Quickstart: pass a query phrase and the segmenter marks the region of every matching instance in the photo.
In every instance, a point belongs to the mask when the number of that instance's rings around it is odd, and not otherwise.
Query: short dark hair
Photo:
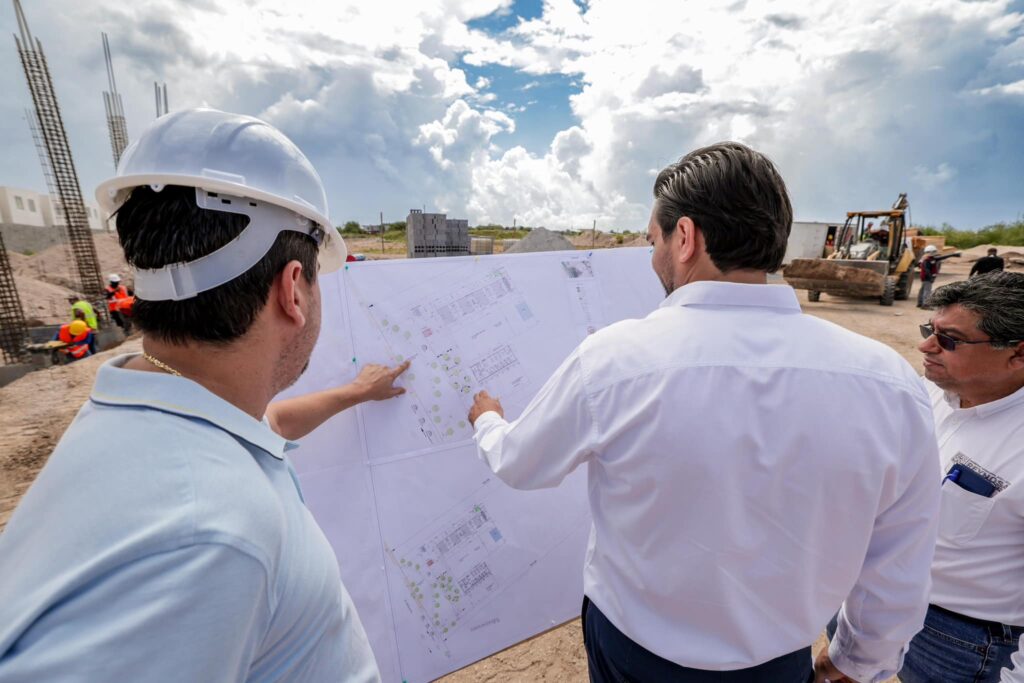
[[[977,314],[979,318],[978,328],[994,341],[996,347],[1006,347],[1008,342],[1024,340],[1024,273],[993,271],[966,280],[952,283],[936,289],[927,302],[931,306],[941,308],[957,304]]]
[[[666,238],[673,232],[679,219],[684,216],[691,218],[703,235],[708,253],[715,266],[724,272],[739,269],[752,269],[773,272],[781,268],[792,224],[792,206],[783,180],[772,162],[764,155],[740,143],[723,142],[693,151],[660,172],[654,184],[655,216]]]
[[[996,255],[998,252],[997,248],[993,247],[989,247],[987,251],[989,255]]]
[[[133,309],[133,319],[144,332],[168,343],[181,344],[191,340],[225,345],[246,333],[266,303],[273,280],[289,261],[295,260],[301,263],[305,280],[311,284],[316,280],[318,247],[313,239],[296,232],[286,231],[279,234],[270,250],[259,262],[239,277],[189,299],[178,301],[147,301],[137,297]],[[128,263],[135,268],[146,269],[158,268],[171,263],[190,261],[209,254],[235,238],[246,226],[249,219],[243,215],[205,209],[198,207],[194,187],[167,186],[159,193],[144,185],[135,189],[116,213],[117,232]]]

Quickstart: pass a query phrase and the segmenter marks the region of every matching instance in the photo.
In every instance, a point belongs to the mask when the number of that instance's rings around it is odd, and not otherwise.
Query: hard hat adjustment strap
[[[196,205],[204,209],[244,215],[249,218],[248,224],[237,237],[213,252],[190,262],[173,263],[156,269],[138,269],[135,273],[135,293],[141,299],[146,301],[185,300],[233,280],[246,272],[260,261],[268,252],[281,232],[293,231],[310,236],[319,245],[324,239],[324,230],[315,223],[289,209],[258,200],[216,192],[208,192],[196,187]]]

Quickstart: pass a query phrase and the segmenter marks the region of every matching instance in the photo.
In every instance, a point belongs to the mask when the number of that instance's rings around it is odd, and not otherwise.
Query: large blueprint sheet
[[[292,455],[308,505],[333,546],[345,582],[365,626],[385,681],[427,681],[450,672],[577,616],[582,598],[582,566],[590,524],[583,467],[554,490],[523,492],[508,488],[478,459],[467,415],[474,394],[482,388],[501,398],[508,419],[517,417],[546,379],[585,336],[615,321],[646,316],[664,295],[650,268],[649,249],[626,249],[351,263],[345,271],[322,279],[323,317],[321,336],[306,373],[285,395],[314,391],[350,381],[364,363],[413,362],[401,381],[408,393],[391,401],[366,404],[337,416],[306,438]]]

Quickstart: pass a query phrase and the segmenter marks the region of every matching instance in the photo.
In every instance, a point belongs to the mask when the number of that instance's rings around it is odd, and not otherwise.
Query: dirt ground
[[[5,525],[19,498],[26,490],[89,393],[97,368],[112,355],[140,350],[141,341],[135,336],[118,348],[67,366],[51,368],[32,373],[0,390],[0,508],[0,530]],[[563,626],[477,663],[443,679],[448,683],[481,683],[488,681],[587,681],[586,662],[578,619]],[[920,371],[921,365],[916,347],[920,340],[918,325],[928,319],[928,313],[915,308],[916,288],[910,301],[898,301],[893,307],[883,307],[871,302],[822,296],[820,302],[809,303],[804,292],[798,292],[804,311],[888,344]],[[985,253],[983,246],[964,253],[964,258],[947,260],[936,286],[965,278],[974,260]],[[16,259],[15,269],[19,275],[56,285],[60,278],[48,272],[56,268],[37,268],[26,259]],[[349,246],[354,253],[365,252],[372,258],[380,258],[380,241],[352,240]],[[114,270],[118,265],[110,244],[103,243],[101,259]],[[383,254],[385,258],[404,257],[404,244]],[[1004,248],[1001,252],[1022,249]],[[377,252],[370,251],[375,243]]]

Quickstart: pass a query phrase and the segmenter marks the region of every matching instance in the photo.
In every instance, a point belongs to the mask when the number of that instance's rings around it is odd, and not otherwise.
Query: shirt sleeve
[[[44,612],[0,659],[0,683],[23,681],[69,682],[87,680],[130,681],[245,681],[270,620],[267,574],[263,565],[251,556],[227,545],[213,543],[196,545],[152,555],[113,569],[108,574],[68,595]]]
[[[598,435],[586,391],[578,348],[555,372],[518,418],[510,423],[493,412],[483,413],[475,423],[475,438],[480,456],[497,476],[510,486],[520,489],[537,489],[557,486],[563,479],[590,456],[596,447]]]
[[[829,647],[829,656],[837,668],[849,677],[864,683],[883,681],[895,675],[902,665],[903,655],[911,639],[923,626],[931,586],[930,571],[936,540],[941,478],[938,451],[930,409],[923,395],[917,403],[917,415],[908,415],[903,445],[904,461],[910,470],[898,479],[897,498],[877,515],[865,558],[857,582],[838,613],[836,634]]]

